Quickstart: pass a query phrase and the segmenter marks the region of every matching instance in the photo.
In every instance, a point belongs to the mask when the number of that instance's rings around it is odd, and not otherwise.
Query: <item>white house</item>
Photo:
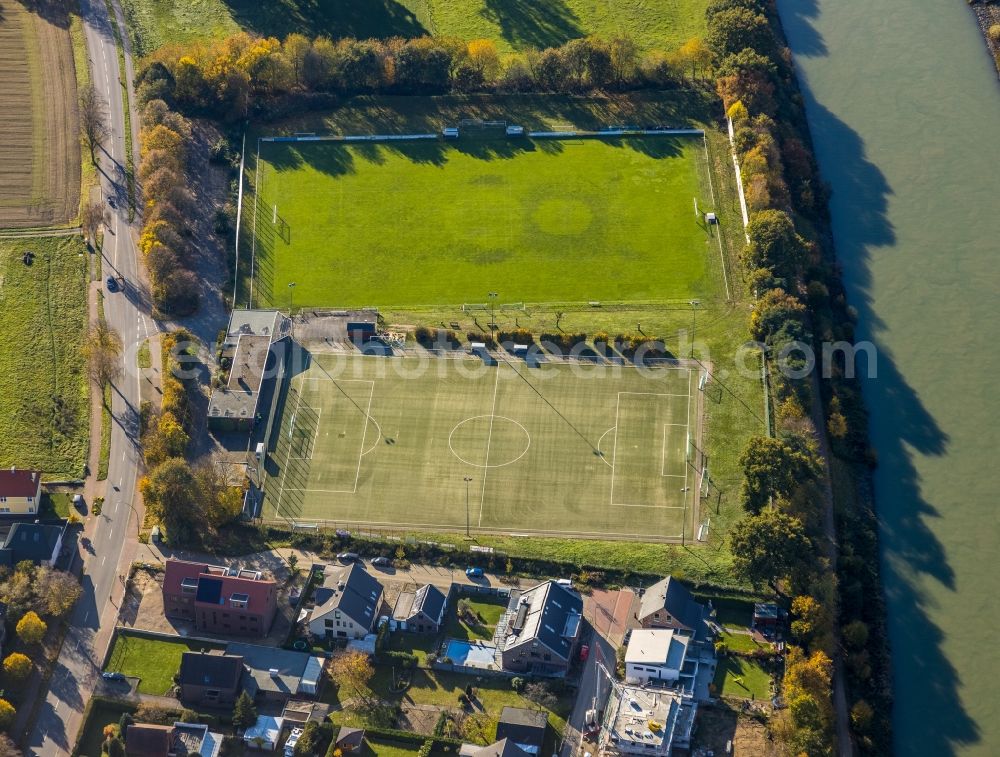
[[[632,633],[627,647],[625,661],[626,671],[625,678],[627,683],[636,684],[645,684],[651,682],[661,682],[667,684],[676,684],[679,680],[687,660],[690,638],[682,635],[673,630],[661,629],[654,630],[636,629]]]
[[[316,589],[314,596],[315,604],[308,617],[308,627],[314,637],[323,638],[363,639],[372,632],[382,600],[383,590],[381,584],[357,563],[347,566],[329,566],[325,572],[322,586]]]

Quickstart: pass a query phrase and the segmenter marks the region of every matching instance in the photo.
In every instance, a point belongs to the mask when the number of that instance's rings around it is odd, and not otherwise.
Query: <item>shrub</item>
[[[519,692],[523,692],[526,683],[524,678],[520,677],[515,677],[511,679],[511,687],[514,691]]]
[[[40,643],[44,636],[47,630],[47,624],[33,611],[28,611],[17,624],[16,631],[19,638],[26,644],[30,646]]]
[[[496,349],[497,343],[491,335],[478,332],[470,331],[465,335],[470,343],[477,342],[485,343],[486,347],[489,349]]]
[[[511,331],[499,331],[497,335],[500,343],[507,344],[530,345],[534,343],[534,337],[530,330],[523,328],[518,328]]]
[[[14,707],[5,699],[0,699],[0,729],[7,730],[12,725],[16,712]]]
[[[996,45],[1000,46],[1000,24],[995,24],[990,26],[987,33],[990,40]]]
[[[3,661],[3,668],[5,676],[12,682],[16,683],[23,682],[30,674],[32,670],[32,662],[26,655],[16,652],[7,656]]]

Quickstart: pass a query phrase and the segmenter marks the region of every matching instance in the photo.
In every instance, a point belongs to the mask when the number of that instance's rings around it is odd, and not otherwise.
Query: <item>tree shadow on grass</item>
[[[242,27],[263,35],[282,37],[295,31],[311,37],[321,35],[337,38],[352,37],[358,39],[400,37],[418,37],[429,33],[410,10],[395,0],[226,0],[234,20]]]
[[[484,18],[499,26],[502,37],[514,47],[525,47],[546,48],[560,45],[571,39],[584,36],[584,32],[575,13],[568,6],[564,0],[486,0],[480,13]]]

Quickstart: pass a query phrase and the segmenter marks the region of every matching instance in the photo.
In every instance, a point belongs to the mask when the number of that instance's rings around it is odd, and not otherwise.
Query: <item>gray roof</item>
[[[473,757],[529,757],[528,753],[517,746],[512,739],[504,738],[492,744],[477,750],[473,753]]]
[[[371,576],[359,563],[354,563],[349,566],[335,566],[327,568],[322,586],[316,589],[314,594],[315,606],[309,616],[310,621],[316,620],[338,610],[360,626],[371,628],[381,601],[382,587],[378,580]]]
[[[395,620],[407,621],[421,613],[425,615],[438,625],[442,624],[447,598],[441,590],[430,584],[426,584],[414,592],[405,592],[400,594],[395,605],[393,616]]]
[[[244,687],[251,693],[255,690],[275,692],[291,695],[298,693],[300,683],[311,656],[307,653],[235,642],[226,647],[226,655],[239,655],[243,657],[246,668],[246,676],[252,680],[244,682]],[[270,669],[276,669],[278,673],[271,675]]]
[[[547,713],[543,711],[508,706],[504,706],[497,726],[496,737],[500,739],[506,738],[514,741],[517,745],[538,748],[542,747],[547,727]]]
[[[563,660],[568,661],[580,629],[583,604],[580,596],[553,581],[547,581],[521,593],[515,601],[515,612],[507,626],[507,637],[501,644],[502,649],[508,650],[520,645],[536,641],[542,644]]]
[[[243,657],[236,655],[207,654],[189,651],[182,654],[179,675],[179,684],[184,685],[191,685],[202,686],[228,691],[235,691],[238,687],[243,671]]]
[[[676,579],[669,576],[645,590],[641,602],[638,619],[642,620],[660,610],[664,610],[683,626],[699,634],[704,630],[704,621],[707,615],[707,607],[695,601],[689,590]]]
[[[0,565],[13,566],[22,561],[29,560],[36,564],[52,559],[53,553],[63,534],[64,526],[48,525],[37,523],[18,522],[13,525],[0,549]]]

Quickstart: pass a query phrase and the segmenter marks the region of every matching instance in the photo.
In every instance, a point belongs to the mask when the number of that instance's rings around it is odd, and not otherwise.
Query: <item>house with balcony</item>
[[[227,635],[266,636],[277,612],[278,587],[276,582],[266,578],[258,571],[224,567],[179,560],[167,559],[162,592],[165,615],[170,618],[192,622],[198,630]]]

